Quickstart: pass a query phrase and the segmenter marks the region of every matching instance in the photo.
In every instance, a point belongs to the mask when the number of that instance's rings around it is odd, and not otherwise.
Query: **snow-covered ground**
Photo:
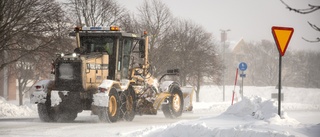
[[[271,99],[271,93],[276,93],[279,91],[273,87],[244,87],[244,98],[240,100],[240,95],[236,93],[236,100],[231,107],[231,99],[233,86],[226,86],[225,95],[225,102],[222,101],[222,87],[214,86],[202,86],[200,94],[200,102],[194,102],[194,111],[185,113],[178,119],[165,119],[161,111],[155,116],[138,116],[131,122],[126,122],[122,121],[110,124],[98,122],[97,116],[91,116],[89,111],[85,111],[79,114],[77,119],[72,123],[43,123],[38,119],[36,105],[28,104],[27,100],[25,106],[16,107],[16,101],[6,101],[0,98],[0,136],[96,136],[126,136],[130,137],[151,136],[169,137],[170,136],[201,136],[205,137],[218,136],[241,136],[239,137],[258,136],[266,137],[273,136],[279,137],[296,136],[303,136],[320,137],[320,89],[283,87],[282,92],[284,95],[284,100],[281,107],[282,113],[281,117],[278,116],[278,103]],[[18,119],[31,118],[28,120],[20,120]],[[237,86],[236,91],[240,90]]]

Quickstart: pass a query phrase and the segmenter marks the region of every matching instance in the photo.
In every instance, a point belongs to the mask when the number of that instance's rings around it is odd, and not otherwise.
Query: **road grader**
[[[169,70],[158,80],[152,75],[152,68],[148,60],[148,34],[145,32],[141,35],[120,30],[120,27],[109,27],[76,27],[69,35],[75,38],[77,46],[73,53],[63,54],[65,53],[57,54],[57,58],[53,60],[51,73],[54,75],[54,80],[42,80],[36,83],[34,87],[34,91],[31,95],[31,102],[37,104],[40,119],[45,122],[63,122],[76,120],[77,114],[85,110],[91,110],[93,115],[98,115],[99,120],[112,123],[121,120],[132,121],[136,115],[155,115],[161,109],[166,118],[176,118],[181,116],[183,111],[191,111],[192,107],[193,87],[181,87],[178,82],[167,80],[163,82],[162,78],[169,75],[174,76],[180,74],[178,69]]]

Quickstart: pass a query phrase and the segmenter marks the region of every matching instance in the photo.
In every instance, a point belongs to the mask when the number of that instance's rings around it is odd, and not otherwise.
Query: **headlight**
[[[76,57],[77,55],[78,54],[74,53],[73,52],[72,57]]]

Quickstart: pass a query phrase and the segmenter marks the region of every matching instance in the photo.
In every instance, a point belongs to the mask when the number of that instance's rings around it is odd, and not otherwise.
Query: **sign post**
[[[286,50],[290,40],[294,31],[294,29],[289,27],[285,27],[273,26],[272,29],[272,33],[278,49],[279,53],[279,75],[278,92],[278,114],[281,118],[281,70],[282,60],[282,56],[284,56]]]
[[[242,78],[242,83],[240,87],[240,89],[241,99],[243,99],[243,78],[246,77],[246,73],[245,75],[244,72],[247,68],[247,64],[245,62],[241,62],[239,65],[239,67],[238,67],[241,71],[240,77]]]

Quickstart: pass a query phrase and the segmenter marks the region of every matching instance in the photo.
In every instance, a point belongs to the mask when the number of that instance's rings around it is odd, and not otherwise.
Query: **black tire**
[[[118,94],[116,89],[114,88],[112,88],[109,93],[109,102],[108,107],[100,107],[98,108],[99,110],[98,116],[101,122],[107,122],[112,123],[117,121],[119,117],[120,113],[119,109],[120,103],[119,95]]]
[[[50,104],[39,103],[37,106],[38,110],[38,114],[41,121],[46,122],[56,122],[58,118],[55,112],[50,106]]]
[[[121,118],[122,118],[127,121],[132,121],[134,119],[135,115],[136,100],[135,93],[132,87],[130,86],[129,88],[122,93],[121,98],[121,104],[120,108]]]
[[[171,96],[169,98],[169,103],[167,104],[163,104],[162,106],[162,110],[166,118],[176,118],[181,116],[182,115],[183,107],[183,95],[181,91],[178,87],[173,87],[171,91]]]

